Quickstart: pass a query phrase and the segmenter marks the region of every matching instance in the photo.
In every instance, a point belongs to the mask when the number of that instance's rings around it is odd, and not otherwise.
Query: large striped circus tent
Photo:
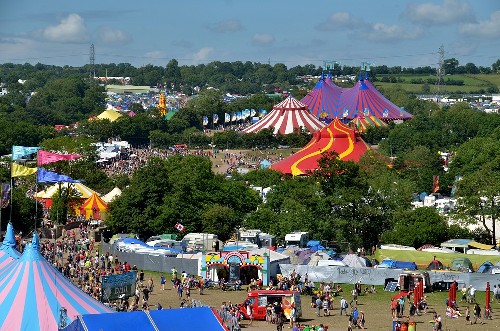
[[[286,174],[291,174],[294,176],[307,174],[308,172],[318,169],[318,162],[323,153],[333,151],[338,152],[340,160],[349,161],[353,161],[357,162],[364,153],[369,150],[369,146],[360,138],[356,135],[355,131],[336,118],[330,124],[314,134],[310,142],[302,149],[288,157],[271,165],[270,168]]]
[[[16,243],[14,231],[12,224],[9,222],[7,226],[5,237],[1,246],[0,247],[0,275],[11,266],[14,261],[20,258],[21,254],[20,252],[16,250]]]
[[[31,244],[27,245],[21,257],[9,269],[0,280],[0,330],[14,330],[37,331],[58,330],[58,325],[69,325],[78,315],[87,314],[112,313],[113,311],[92,298],[66,278],[46,260],[39,252],[39,239],[37,234],[35,233]],[[65,308],[66,314],[60,314]],[[65,319],[61,324],[61,318]]]
[[[358,132],[361,133],[365,132],[368,128],[373,127],[384,127],[388,126],[388,124],[382,120],[372,115],[367,116],[361,115],[357,115],[354,119],[349,122],[349,126],[353,128]]]
[[[322,76],[321,78],[312,90],[303,98],[300,101],[308,106],[309,111],[318,118],[334,118],[337,111],[338,105],[343,89],[334,84],[331,81],[330,75],[326,79]],[[330,83],[326,80],[329,79]]]
[[[308,106],[289,95],[285,100],[275,105],[271,111],[259,121],[243,130],[242,133],[255,133],[263,129],[272,129],[274,134],[289,134],[302,127],[311,132],[315,132],[324,126],[325,124],[309,112]]]
[[[106,202],[94,192],[82,205],[80,208],[80,214],[84,216],[86,220],[90,218],[97,219],[106,220],[106,213],[108,208]]]
[[[52,197],[61,189],[68,189],[68,188],[72,190],[74,194],[73,196],[78,197],[81,201],[79,202],[84,203],[86,199],[90,198],[95,191],[94,191],[81,183],[72,183],[65,182],[61,183],[56,183],[48,187],[44,190],[38,192],[33,196],[44,204],[44,208],[50,208],[52,204]]]
[[[363,80],[361,75],[360,78],[352,88],[344,89],[337,107],[337,111],[334,117],[350,120],[354,119],[356,115],[373,116],[386,121],[401,120],[411,119],[412,115],[394,104],[381,94],[369,80],[367,75]]]

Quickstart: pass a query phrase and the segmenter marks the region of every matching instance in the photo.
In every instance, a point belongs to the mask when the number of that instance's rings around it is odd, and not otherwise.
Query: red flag
[[[81,158],[81,155],[77,154],[59,154],[40,150],[38,152],[38,160],[37,164],[42,165],[63,160],[69,161],[70,160],[75,160]]]
[[[175,227],[178,231],[182,232],[186,229],[185,228],[181,223],[177,223],[176,222]]]
[[[433,193],[434,193],[438,192],[440,188],[439,187],[439,176],[433,176]]]

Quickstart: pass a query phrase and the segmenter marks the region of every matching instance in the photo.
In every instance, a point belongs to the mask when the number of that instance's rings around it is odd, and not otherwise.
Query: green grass
[[[409,261],[414,262],[420,267],[426,267],[432,260],[434,256],[447,267],[450,266],[453,260],[458,257],[468,257],[473,264],[475,271],[483,262],[488,261],[494,264],[500,261],[500,256],[492,256],[468,254],[452,253],[437,253],[416,251],[398,250],[388,250],[378,249],[374,257],[379,261],[381,261],[385,258],[389,258],[400,261]]]

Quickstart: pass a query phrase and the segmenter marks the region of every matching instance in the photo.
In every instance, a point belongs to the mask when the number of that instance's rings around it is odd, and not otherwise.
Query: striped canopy
[[[244,133],[255,133],[263,129],[273,129],[273,134],[289,134],[302,127],[306,129],[310,132],[315,132],[325,125],[309,112],[308,107],[304,104],[291,96],[290,96],[273,107],[273,110],[259,121],[243,130]]]
[[[13,262],[21,257],[21,253],[16,250],[16,242],[14,232],[13,225],[9,222],[7,226],[5,237],[2,244],[0,248],[0,275],[4,274],[4,271],[9,269]]]
[[[360,138],[356,136],[355,131],[344,124],[338,119],[334,119],[330,124],[314,134],[312,139],[304,148],[287,158],[272,164],[270,168],[286,174],[299,175],[307,174],[310,171],[318,169],[318,160],[322,157],[322,153],[333,151],[339,153],[339,158],[345,161],[353,161],[357,162],[360,158],[369,148],[367,144]]]
[[[326,79],[323,78],[319,80],[315,87],[300,101],[307,105],[310,112],[318,118],[332,118],[331,115],[335,113],[338,106],[339,100],[341,96],[343,89],[337,86],[331,82],[330,76]]]
[[[86,200],[80,208],[81,215],[84,215],[85,219],[89,219],[91,217],[94,219],[100,219],[105,220],[106,218],[107,204],[94,192],[91,197]]]
[[[92,196],[92,194],[96,192],[81,183],[69,183],[66,182],[62,183],[56,183],[50,186],[44,190],[38,192],[33,196],[37,199],[43,202],[45,208],[50,208],[52,203],[52,196],[57,193],[60,188],[64,188],[66,189],[69,187],[77,192],[78,192],[78,198],[82,199],[81,203],[82,202]]]
[[[365,131],[370,127],[386,127],[387,123],[383,121],[372,115],[366,116],[361,116],[356,116],[353,120],[349,122],[349,126],[353,127],[355,130],[361,133]]]
[[[0,330],[24,330],[28,331],[49,330],[57,330],[60,320],[60,311],[63,307],[67,310],[66,326],[80,314],[98,314],[112,311],[104,305],[90,297],[53,267],[39,252],[39,239],[37,234],[35,233],[31,244],[27,245],[23,254],[9,269],[0,280]]]

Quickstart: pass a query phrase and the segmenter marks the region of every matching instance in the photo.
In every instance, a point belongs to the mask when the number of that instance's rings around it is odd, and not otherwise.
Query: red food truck
[[[296,309],[298,318],[301,318],[301,299],[300,292],[296,291],[274,290],[255,290],[247,293],[247,298],[240,307],[241,312],[245,319],[250,318],[248,317],[246,307],[249,303],[253,309],[253,319],[265,320],[267,311],[267,305],[274,305],[276,303],[281,304],[285,317],[290,319],[290,313],[293,305]]]

